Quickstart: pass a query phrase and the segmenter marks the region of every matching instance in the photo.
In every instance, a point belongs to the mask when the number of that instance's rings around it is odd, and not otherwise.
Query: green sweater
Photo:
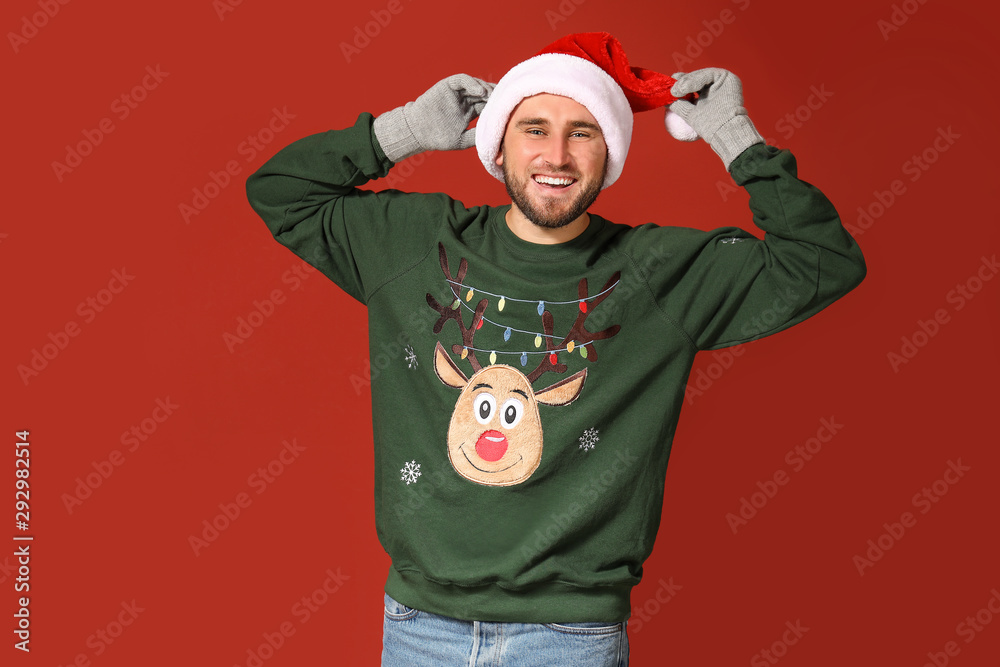
[[[750,147],[730,165],[733,178],[749,192],[754,221],[765,233],[763,241],[732,226],[708,232],[649,224],[633,228],[592,215],[588,229],[573,241],[556,245],[534,245],[513,235],[503,220],[509,207],[467,207],[445,195],[361,190],[356,187],[387,174],[392,166],[372,133],[372,115],[362,114],[352,128],[305,137],[282,150],[247,180],[248,199],[277,239],[368,307],[371,351],[393,350],[394,358],[372,381],[377,534],[392,563],[385,591],[407,606],[466,620],[526,622],[624,621],[630,614],[629,595],[653,546],[661,515],[664,477],[686,384],[696,352],[741,343],[780,331],[814,314],[856,286],[865,276],[863,256],[823,193],[797,178],[793,155],[762,144]]]

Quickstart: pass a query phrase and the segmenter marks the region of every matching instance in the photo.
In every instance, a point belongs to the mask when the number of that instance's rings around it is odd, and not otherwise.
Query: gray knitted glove
[[[387,157],[394,162],[428,150],[461,150],[475,145],[475,128],[468,128],[469,123],[479,115],[495,85],[465,74],[457,74],[440,81],[414,101],[380,115],[375,119],[373,127],[377,139]]]
[[[739,79],[729,71],[718,68],[707,68],[688,73],[676,73],[672,76],[677,80],[670,93],[678,98],[696,92],[700,95],[695,103],[680,99],[670,105],[670,109],[682,117],[700,136],[706,140],[723,161],[727,171],[731,162],[748,147],[764,141],[751,122],[743,105],[742,85]]]

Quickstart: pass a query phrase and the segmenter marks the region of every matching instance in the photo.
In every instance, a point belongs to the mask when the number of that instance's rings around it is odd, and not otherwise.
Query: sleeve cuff
[[[715,134],[711,143],[712,148],[722,160],[728,172],[733,160],[751,146],[760,143],[764,143],[764,139],[760,135],[747,115],[740,114],[735,116],[723,125]]]
[[[382,151],[388,159],[396,164],[406,158],[419,153],[423,151],[406,122],[403,107],[399,107],[377,116],[373,124],[373,131]]]

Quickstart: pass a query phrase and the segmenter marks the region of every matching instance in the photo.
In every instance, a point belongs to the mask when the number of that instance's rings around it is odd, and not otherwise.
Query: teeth
[[[559,178],[540,175],[535,175],[534,180],[539,183],[553,185],[568,185],[573,183],[574,179],[568,178]]]

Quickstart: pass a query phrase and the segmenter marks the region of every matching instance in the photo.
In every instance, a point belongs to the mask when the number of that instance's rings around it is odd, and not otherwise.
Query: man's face
[[[523,99],[510,116],[496,163],[503,168],[506,187],[514,205],[534,224],[548,228],[564,227],[586,212],[600,192],[607,168],[607,148],[603,134],[595,118],[584,106],[569,98],[550,94],[541,94]]]

